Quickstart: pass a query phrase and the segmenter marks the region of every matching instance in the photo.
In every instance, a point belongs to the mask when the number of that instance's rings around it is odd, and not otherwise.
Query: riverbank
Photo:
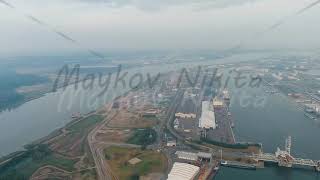
[[[72,121],[62,128],[51,133],[47,136],[32,143],[24,146],[25,150],[17,152],[2,158],[2,162],[0,162],[0,178],[14,179],[15,178],[30,178],[36,170],[47,165],[61,169],[63,169],[65,178],[69,176],[72,171],[78,171],[79,173],[83,170],[90,168],[91,171],[87,173],[92,174],[92,172],[91,166],[94,166],[90,157],[91,153],[88,147],[86,140],[88,134],[95,125],[103,120],[103,117],[95,112],[91,112],[81,118]],[[86,159],[86,163],[83,163],[84,159]],[[79,164],[83,164],[80,167]]]

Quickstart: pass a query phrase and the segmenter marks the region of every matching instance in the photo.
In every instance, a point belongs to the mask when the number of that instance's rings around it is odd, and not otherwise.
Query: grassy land
[[[87,136],[90,131],[91,130],[100,122],[104,119],[102,115],[91,115],[87,117],[74,122],[69,124],[66,126],[66,130],[68,131],[65,135],[58,138],[53,141],[50,142],[50,148],[55,152],[63,155],[69,157],[76,157],[81,156],[87,152],[88,155],[91,154],[88,150],[87,141]]]
[[[96,124],[102,121],[103,119],[104,118],[100,115],[92,115],[76,123],[71,125],[72,126],[67,127],[67,130],[71,131],[80,132],[81,132],[88,129],[88,128],[92,127]]]
[[[73,171],[76,160],[67,159],[62,156],[56,151],[52,152],[52,150],[46,145],[39,145],[33,144],[28,146],[23,156],[20,157],[13,160],[7,165],[0,168],[0,180],[22,180],[27,179],[39,168],[46,165],[51,165],[63,169],[67,171]],[[103,117],[100,115],[92,115],[75,123],[71,124],[67,126],[67,130],[71,132],[68,135],[61,139],[57,140],[56,144],[63,145],[59,147],[68,148],[60,151],[65,151],[64,155],[68,156],[71,154],[78,155],[82,155],[87,146],[85,142],[86,138],[84,138],[95,125],[103,120]],[[70,147],[75,143],[77,145],[72,148]],[[82,142],[77,141],[79,138]]]
[[[133,136],[128,139],[127,143],[141,145],[145,146],[154,143],[157,137],[157,133],[153,129],[149,128],[145,129],[138,129],[134,132]]]
[[[72,171],[74,169],[73,167],[75,163],[75,161],[61,158],[57,158],[56,156],[52,155],[47,157],[46,157],[41,160],[34,160],[31,158],[27,158],[17,164],[16,165],[16,166],[3,171],[0,171],[0,179],[15,180],[25,179],[29,179],[34,172],[39,168],[46,165],[50,165],[61,168],[68,171]]]
[[[165,171],[167,166],[166,162],[167,162],[166,158],[163,154],[156,152],[148,150],[143,150],[135,148],[110,147],[105,150],[105,155],[108,160],[111,167],[113,171],[121,180],[125,180],[129,179],[138,178],[139,176],[146,175],[150,173],[160,173]],[[143,161],[137,164],[133,165],[128,163],[129,160],[136,157]]]
[[[95,169],[91,169],[89,170],[84,170],[80,172],[81,178],[80,176],[81,180],[95,180],[97,179],[97,175]]]
[[[64,159],[64,158],[56,156],[57,155],[50,155],[40,160],[34,160],[31,158],[29,158],[24,161],[16,166],[16,167],[19,172],[28,176],[31,176],[33,172],[34,172],[39,168],[46,165],[50,165],[63,169],[67,171],[73,171],[74,169],[74,164],[77,162],[74,160]]]
[[[11,161],[10,163],[0,168],[0,180],[20,180],[29,179],[34,172],[39,168],[46,165],[51,165],[65,170],[70,171],[74,170],[74,166],[76,162],[75,160],[71,160],[63,158],[57,155],[56,155],[49,150],[47,146],[43,145],[39,145],[39,147],[33,147],[26,151],[24,155]]]
[[[49,80],[48,78],[34,75],[23,74],[18,74],[14,71],[10,70],[6,68],[0,68],[0,111],[7,109],[14,108],[27,101],[29,99],[23,94],[19,94],[21,93],[16,92],[16,88],[18,88],[24,86],[28,86],[40,84],[48,82]],[[34,96],[37,97],[39,96]]]

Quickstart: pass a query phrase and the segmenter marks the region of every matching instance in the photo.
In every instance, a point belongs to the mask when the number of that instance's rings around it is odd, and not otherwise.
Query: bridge
[[[286,139],[285,150],[280,150],[280,148],[277,148],[277,150],[274,154],[268,153],[263,153],[252,155],[253,156],[251,157],[257,161],[269,162],[273,162],[278,164],[278,166],[285,167],[291,167],[295,165],[303,166],[312,167],[317,171],[320,172],[320,161],[317,161],[309,159],[296,158],[291,155],[291,138],[290,136]]]

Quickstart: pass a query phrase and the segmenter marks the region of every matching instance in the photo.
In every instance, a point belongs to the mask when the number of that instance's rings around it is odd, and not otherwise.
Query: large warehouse
[[[193,119],[196,118],[196,113],[197,109],[195,104],[193,100],[190,98],[186,98],[188,99],[184,99],[184,100],[180,106],[179,106],[176,114],[174,115],[178,118],[189,118]]]
[[[170,172],[167,180],[193,180],[195,177],[199,172],[200,168],[196,166],[190,164],[184,163],[175,162],[173,165],[173,167]]]
[[[201,116],[199,120],[199,127],[201,128],[210,129],[214,129],[216,128],[216,124],[214,110],[212,104],[208,101],[203,101],[202,104],[202,109]]]

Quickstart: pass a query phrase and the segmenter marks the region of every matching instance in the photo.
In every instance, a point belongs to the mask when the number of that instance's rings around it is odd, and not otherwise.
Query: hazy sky
[[[88,48],[100,50],[127,49],[223,49],[233,47],[242,42],[243,48],[299,48],[303,49],[314,48],[319,48],[320,42],[319,34],[320,30],[320,4],[298,15],[292,15],[317,0],[50,0],[5,0],[15,7],[14,9],[4,5],[0,0],[0,54],[7,54],[11,55],[27,53],[67,51],[75,51]],[[58,31],[78,42],[72,43],[51,30]],[[284,19],[284,24],[270,31],[265,31],[271,26]],[[25,16],[29,14],[48,25],[42,25]]]

